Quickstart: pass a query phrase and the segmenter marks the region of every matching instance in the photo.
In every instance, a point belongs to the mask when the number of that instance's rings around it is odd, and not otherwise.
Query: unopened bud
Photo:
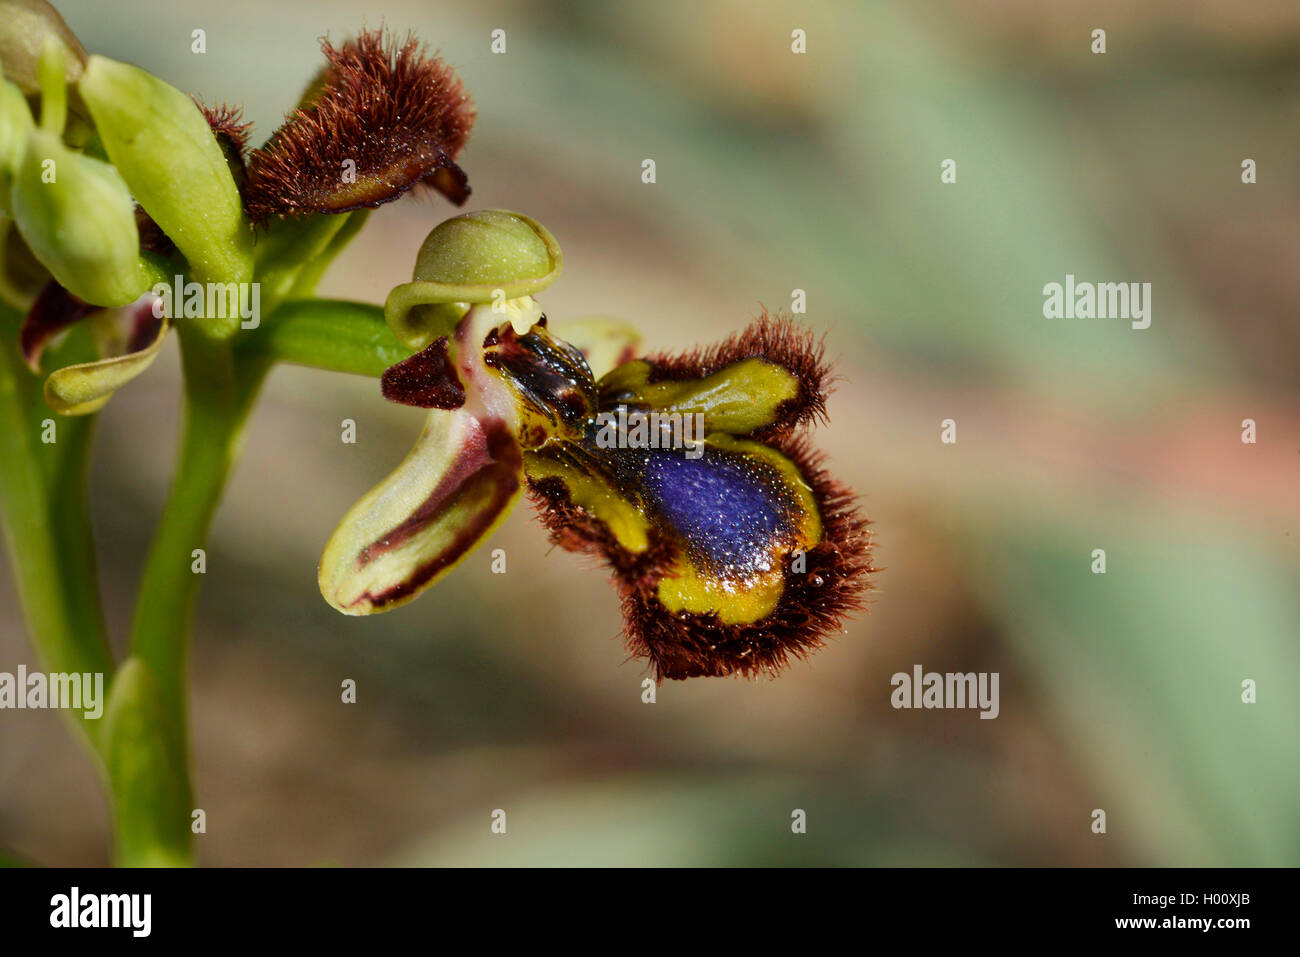
[[[15,173],[13,187],[13,216],[28,247],[59,283],[76,296],[94,305],[117,306],[134,301],[141,293],[145,279],[140,266],[133,200],[126,184],[111,165],[66,148],[56,135],[37,128],[28,136],[27,147]]]

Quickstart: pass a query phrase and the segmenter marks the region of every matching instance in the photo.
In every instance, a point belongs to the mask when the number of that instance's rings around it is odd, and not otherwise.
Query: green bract
[[[138,237],[131,194],[117,171],[110,165],[67,149],[57,135],[38,129],[29,134],[26,150],[15,172],[12,195],[13,214],[21,234],[30,249],[59,283],[74,295],[94,305],[117,306],[134,301],[147,286],[138,255]]]
[[[131,189],[139,203],[184,255],[197,281],[246,282],[252,280],[252,232],[242,210],[242,202],[223,153],[201,111],[188,96],[153,75],[134,66],[97,55],[91,56],[77,87],[92,116],[106,152]]]
[[[392,289],[385,305],[386,318],[396,337],[413,348],[421,348],[453,330],[472,304],[499,303],[532,295],[550,286],[562,271],[563,257],[557,241],[543,226],[527,216],[499,209],[464,214],[444,221],[430,232],[418,253],[412,281]]]

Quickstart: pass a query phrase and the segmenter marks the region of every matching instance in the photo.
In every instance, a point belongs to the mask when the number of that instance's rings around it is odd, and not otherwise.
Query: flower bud
[[[187,95],[138,67],[96,55],[90,57],[77,87],[91,114],[108,155],[141,206],[184,254],[196,281],[246,282],[252,279],[252,231],[243,214],[241,200],[224,155],[202,112]]]
[[[386,318],[395,335],[408,346],[421,347],[451,332],[472,303],[491,303],[505,311],[505,302],[535,294],[551,285],[562,271],[562,253],[552,234],[529,217],[497,209],[464,214],[444,221],[430,232],[418,254],[412,281],[392,289],[385,305]]]
[[[113,166],[66,148],[55,134],[37,129],[28,136],[27,147],[15,173],[13,187],[13,213],[20,232],[28,247],[59,283],[76,296],[94,305],[119,306],[134,301],[146,285],[138,254],[138,236],[131,193]]]
[[[0,55],[5,77],[11,80],[26,94],[34,94],[39,91],[38,62],[47,40],[52,40],[64,67],[66,82],[75,82],[80,75],[87,59],[87,52],[59,14],[46,0],[0,0]]]

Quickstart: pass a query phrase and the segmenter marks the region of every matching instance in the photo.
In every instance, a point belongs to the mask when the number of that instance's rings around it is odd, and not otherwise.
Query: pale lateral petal
[[[331,605],[345,614],[358,615],[385,611],[405,603],[441,578],[500,523],[519,495],[522,482],[522,453],[513,433],[500,418],[479,416],[465,408],[450,411],[433,409],[414,449],[396,470],[350,509],[328,541],[319,564],[318,580],[322,594]]]
[[[152,363],[161,349],[169,324],[168,319],[154,317],[153,309],[154,298],[148,294],[130,306],[115,310],[105,310],[95,315],[107,326],[125,325],[116,344],[125,352],[95,361],[63,367],[52,372],[44,383],[45,402],[56,412],[66,415],[82,415],[99,411],[117,389],[145,371]]]

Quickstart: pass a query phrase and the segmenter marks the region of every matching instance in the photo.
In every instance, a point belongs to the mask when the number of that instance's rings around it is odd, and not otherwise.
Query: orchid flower
[[[822,643],[860,603],[870,564],[865,521],[856,512],[851,494],[823,471],[804,428],[824,415],[829,368],[813,335],[786,319],[763,316],[725,343],[683,355],[631,359],[635,336],[609,321],[553,330],[533,295],[555,279],[562,261],[555,238],[528,217],[497,211],[459,216],[432,231],[420,253],[413,282],[390,293],[387,318],[394,331],[421,351],[386,370],[381,387],[388,400],[429,409],[424,430],[406,461],[350,509],[325,547],[318,574],[324,598],[344,614],[368,614],[398,607],[441,579],[499,524],[525,489],[558,546],[599,555],[610,567],[622,600],[629,651],[649,662],[657,678],[774,673]],[[698,421],[703,425],[683,441],[680,428]]]

